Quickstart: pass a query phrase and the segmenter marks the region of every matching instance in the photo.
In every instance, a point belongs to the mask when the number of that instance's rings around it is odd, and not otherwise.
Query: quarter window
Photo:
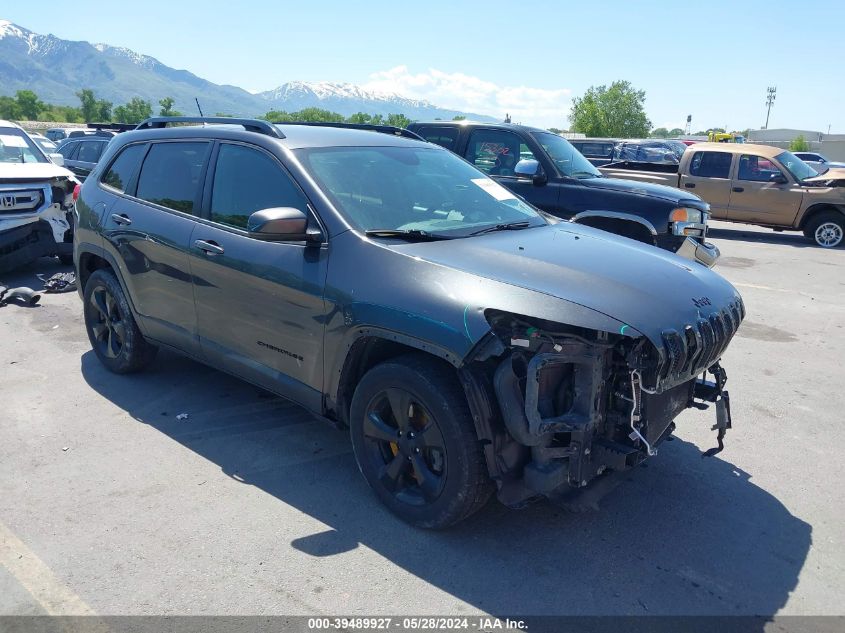
[[[295,207],[307,213],[307,206],[304,196],[277,162],[269,156],[258,150],[238,145],[222,144],[216,162],[211,200],[211,221],[237,228],[246,229],[249,215],[259,210],[277,207]]]
[[[153,144],[144,161],[138,180],[137,197],[162,206],[186,213],[195,214],[195,203],[199,189],[199,183],[208,148],[208,143],[200,142],[168,142]]]
[[[71,159],[72,155],[79,145],[76,141],[71,143],[66,143],[59,147],[57,151],[66,159]]]
[[[76,160],[85,162],[96,163],[99,159],[104,143],[91,141],[84,141],[79,144],[80,146]]]
[[[730,174],[730,168],[733,154],[725,152],[708,152],[700,151],[694,153],[690,162],[690,172],[691,176],[728,179]]]
[[[136,170],[143,156],[146,145],[136,144],[127,147],[122,150],[105,173],[102,179],[102,183],[121,192],[126,191],[130,181]]]

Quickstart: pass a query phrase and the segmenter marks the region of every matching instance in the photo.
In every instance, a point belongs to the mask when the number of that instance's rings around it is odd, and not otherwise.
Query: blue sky
[[[647,93],[646,110],[654,126],[683,127],[687,113],[693,115],[693,131],[715,126],[737,129],[761,127],[765,121],[766,86],[778,86],[769,126],[845,133],[845,73],[842,66],[845,2],[838,0],[816,7],[783,0],[702,0],[694,3],[651,0],[604,0],[600,2],[503,2],[382,1],[260,2],[245,0],[227,3],[147,0],[142,3],[62,2],[3,0],[0,16],[35,32],[126,47],[218,83],[232,84],[254,91],[267,90],[291,80],[348,82],[430,101],[437,105],[499,116],[507,112],[523,123],[566,128],[571,97],[582,94],[588,87],[624,78]]]

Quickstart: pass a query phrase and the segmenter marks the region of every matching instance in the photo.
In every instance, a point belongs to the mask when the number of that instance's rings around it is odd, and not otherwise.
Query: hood
[[[801,182],[823,185],[829,181],[837,181],[841,183],[845,182],[845,168],[831,168],[824,173],[817,176],[805,179]]]
[[[0,162],[0,182],[28,182],[43,180],[48,180],[53,178],[62,177],[74,179],[73,174],[68,170],[51,163],[14,163]]]
[[[450,241],[393,244],[389,248],[409,256],[581,305],[628,325],[646,335],[657,346],[661,346],[661,332],[668,328],[680,329],[726,307],[741,297],[730,283],[713,271],[663,250],[582,225],[565,222],[555,225],[514,231],[504,231],[460,240],[460,247]],[[525,305],[522,314],[532,317],[531,305]],[[496,296],[488,298],[489,308],[496,308]]]
[[[580,180],[579,183],[590,188],[618,191],[641,195],[645,197],[655,197],[671,203],[676,204],[683,200],[694,201],[703,208],[706,204],[695,194],[683,192],[673,187],[637,181],[613,178],[604,176],[599,178],[588,178]]]

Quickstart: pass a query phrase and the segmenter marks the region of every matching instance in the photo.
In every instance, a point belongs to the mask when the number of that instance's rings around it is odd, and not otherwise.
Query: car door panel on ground
[[[205,358],[220,364],[222,368],[279,392],[287,392],[299,401],[310,401],[322,387],[322,357],[324,306],[323,298],[329,250],[318,245],[260,240],[246,232],[248,216],[253,212],[273,207],[295,207],[311,215],[305,197],[275,157],[259,148],[231,143],[221,143],[213,159],[205,194],[208,222],[198,223],[191,237],[191,270],[193,275],[200,343]]]
[[[748,154],[740,154],[735,162],[728,219],[734,221],[791,226],[800,208],[803,196],[803,188],[798,184],[773,161],[765,157]],[[784,178],[785,182],[771,181],[779,175]]]
[[[682,174],[680,184],[681,189],[698,195],[710,204],[712,217],[716,219],[728,219],[732,188],[731,173],[733,154],[728,152],[700,151],[694,153],[690,160],[689,173]]]
[[[179,347],[192,354],[199,355],[196,315],[193,293],[193,283],[188,260],[188,251],[201,195],[203,177],[211,146],[211,142],[179,141],[127,146],[104,173],[102,184],[120,191],[125,184],[128,195],[118,197],[103,219],[104,235],[118,253],[117,260],[144,333],[159,342]],[[132,175],[132,163],[143,160],[137,177]]]

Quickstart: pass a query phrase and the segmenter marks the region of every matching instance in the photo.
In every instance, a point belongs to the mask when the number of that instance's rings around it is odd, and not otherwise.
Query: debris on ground
[[[20,305],[35,306],[40,299],[40,295],[30,288],[24,287],[8,288],[7,286],[0,284],[0,308],[14,301]]]
[[[38,274],[37,276],[44,284],[44,291],[48,293],[57,293],[73,291],[77,289],[77,282],[75,272],[67,272],[63,273],[56,273],[49,277],[44,274]]]
[[[181,413],[176,416],[177,421],[178,420],[185,420],[189,418],[189,414],[187,413]]]

